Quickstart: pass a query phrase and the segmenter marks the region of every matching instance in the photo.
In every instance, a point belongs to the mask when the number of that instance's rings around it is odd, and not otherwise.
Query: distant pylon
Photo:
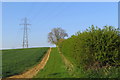
[[[28,27],[26,26],[30,25],[32,25],[27,23],[28,20],[25,16],[24,21],[24,23],[19,25],[23,25],[24,26],[23,35],[23,46],[22,44],[23,48],[28,48]]]

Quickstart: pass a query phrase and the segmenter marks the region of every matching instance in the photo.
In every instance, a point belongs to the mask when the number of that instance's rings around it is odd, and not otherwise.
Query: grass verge
[[[69,78],[70,77],[66,69],[63,61],[60,55],[60,53],[59,53],[57,48],[52,48],[52,50],[48,61],[45,67],[43,68],[45,69],[43,69],[39,72],[38,73],[34,78]]]

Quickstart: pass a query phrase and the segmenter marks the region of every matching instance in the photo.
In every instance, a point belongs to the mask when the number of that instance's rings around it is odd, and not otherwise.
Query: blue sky
[[[27,17],[31,26],[28,27],[30,28],[29,35],[29,45],[30,47],[43,46],[54,46],[47,42],[47,36],[51,29],[56,27],[60,27],[64,29],[65,29],[69,36],[69,37],[74,34],[78,31],[83,31],[87,28],[93,24],[93,25],[103,28],[101,27],[107,25],[111,25],[117,27],[118,27],[118,3],[116,2],[63,2],[65,3],[61,2],[11,2],[5,3],[5,1],[2,5],[2,14],[3,12],[2,21],[3,25],[2,30],[3,48],[19,48],[22,46],[23,26],[18,25],[21,23],[22,23],[22,19],[25,17]]]
[[[1,18],[0,18],[0,49],[2,49],[2,3],[0,2],[0,16]],[[2,51],[0,51],[0,65],[2,65]],[[0,75],[2,74],[2,71],[1,71],[2,70],[2,67],[0,67]],[[1,77],[1,76],[0,77]]]

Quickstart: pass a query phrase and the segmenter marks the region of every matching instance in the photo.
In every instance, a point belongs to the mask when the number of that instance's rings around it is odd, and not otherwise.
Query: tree
[[[51,30],[52,31],[48,33],[48,43],[49,41],[52,45],[53,44],[57,45],[60,39],[65,39],[63,38],[68,37],[68,35],[65,30],[61,29],[63,28],[57,27],[59,28],[54,28]]]

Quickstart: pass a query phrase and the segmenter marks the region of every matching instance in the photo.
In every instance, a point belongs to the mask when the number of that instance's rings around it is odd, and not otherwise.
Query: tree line
[[[120,49],[120,36],[117,34],[120,34],[120,31],[118,29],[111,26],[104,26],[103,29],[96,27],[93,25],[87,29],[86,30],[82,32],[78,31],[75,35],[73,35],[70,37],[66,39],[64,38],[68,36],[68,35],[65,30],[64,30],[61,28],[55,28],[48,34],[48,38],[49,42],[56,45],[60,50],[63,54],[71,58],[72,58],[72,60],[78,67],[82,67],[86,69],[93,68],[97,69],[106,66],[120,66],[120,53],[119,55]]]

